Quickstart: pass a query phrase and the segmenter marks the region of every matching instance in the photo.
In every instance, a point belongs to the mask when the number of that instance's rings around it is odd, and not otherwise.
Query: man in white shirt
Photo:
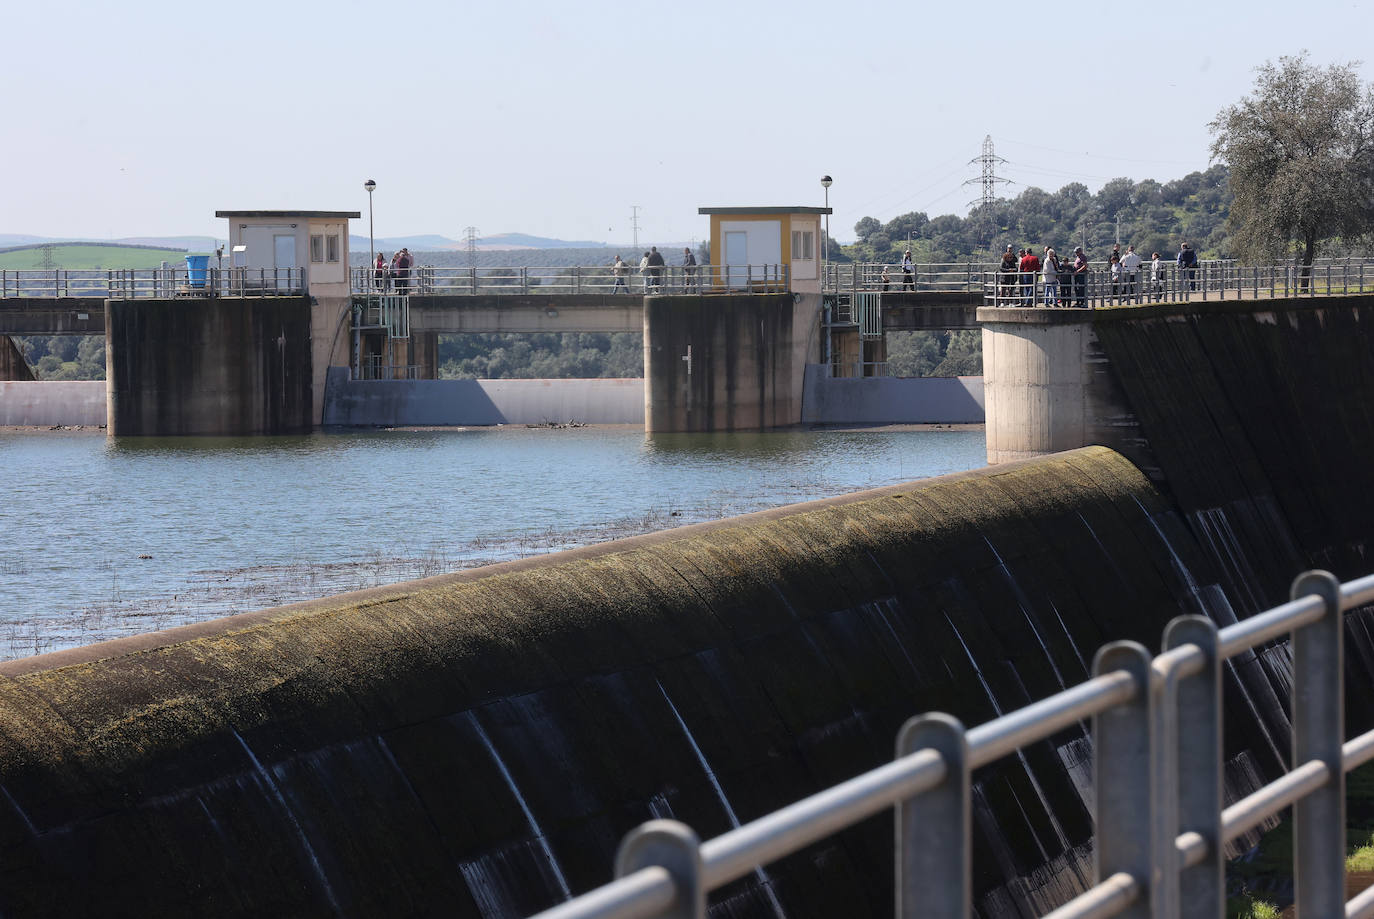
[[[1134,251],[1134,246],[1130,244],[1126,253],[1121,259],[1121,269],[1123,277],[1126,297],[1130,300],[1136,296],[1139,267],[1142,261],[1139,255]]]

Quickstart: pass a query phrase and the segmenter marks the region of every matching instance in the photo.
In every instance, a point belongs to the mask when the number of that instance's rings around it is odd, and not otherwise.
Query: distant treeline
[[[440,336],[438,348],[439,374],[441,379],[500,379],[643,378],[643,352],[642,335],[638,333],[472,333]]]
[[[941,263],[995,260],[1008,244],[1014,248],[1030,247],[1039,253],[1048,245],[1065,254],[1082,245],[1092,260],[1103,260],[1118,237],[1123,247],[1133,244],[1146,259],[1155,251],[1171,256],[1185,239],[1205,258],[1229,257],[1227,222],[1232,199],[1226,167],[1217,166],[1163,184],[1153,180],[1113,179],[1094,195],[1081,183],[1069,183],[1053,193],[1032,187],[1011,198],[974,208],[967,217],[946,215],[930,218],[923,212],[907,213],[884,223],[873,217],[864,217],[854,226],[857,242],[843,248],[846,256],[858,262],[899,263],[909,243],[917,263]]]

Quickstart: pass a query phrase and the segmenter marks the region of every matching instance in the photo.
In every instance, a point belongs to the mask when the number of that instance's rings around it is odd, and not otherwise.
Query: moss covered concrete
[[[730,828],[727,805],[745,821],[889,759],[898,725],[916,711],[948,710],[972,726],[1084,678],[1094,648],[1111,639],[1134,638],[1156,647],[1163,624],[1179,612],[1201,610],[1215,577],[1178,519],[1140,473],[1111,450],[1094,449],[921,482],[14,662],[0,668],[0,912],[7,916],[142,915],[509,915],[535,911],[606,880],[620,835],[654,815],[687,820],[706,838]],[[1048,908],[1086,880],[1091,822],[1075,784],[1084,748],[1076,728],[977,775],[977,895],[985,916]],[[766,869],[767,883],[791,917],[882,914],[891,909],[890,819],[883,815]],[[729,915],[752,915],[768,901],[753,875],[721,893]],[[1255,719],[1237,718],[1230,741],[1235,756],[1269,743]]]

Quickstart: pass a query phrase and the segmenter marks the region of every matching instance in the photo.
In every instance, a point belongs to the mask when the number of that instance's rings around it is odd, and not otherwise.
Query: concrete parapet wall
[[[580,294],[480,295],[410,295],[411,329],[413,333],[533,333],[556,332],[641,332],[643,327],[642,297],[637,295]]]
[[[312,429],[311,303],[307,297],[106,300],[108,411],[110,435],[247,435],[303,432]]]
[[[901,378],[879,377],[831,378],[825,365],[811,363],[807,368],[803,400],[802,423],[814,424],[984,423],[984,385],[982,377],[936,378]]]
[[[346,367],[330,368],[323,415],[325,425],[362,425],[366,426],[530,424],[573,421],[602,424],[644,424],[644,381],[640,379],[458,380],[350,381]]]
[[[0,665],[0,905],[5,917],[125,915],[265,916],[524,916],[607,880],[619,835],[652,816],[686,820],[707,838],[794,800],[889,760],[897,727],[913,712],[947,710],[972,726],[1085,678],[1091,650],[1110,638],[1157,642],[1163,622],[1181,610],[1202,611],[1213,578],[1207,562],[1145,479],[1115,453],[1096,449],[921,482],[290,607]],[[1076,727],[975,774],[977,901],[980,916],[1040,914],[1082,888],[1090,872],[1091,819],[1082,797],[1087,749]],[[772,915],[770,900],[789,918],[880,915],[891,910],[891,820],[886,814],[810,847],[732,885],[717,897],[726,915]],[[1250,713],[1269,702],[1256,694],[1228,722],[1230,794],[1243,794],[1265,740]]]
[[[23,335],[94,335],[105,334],[103,297],[18,297],[0,298],[0,334]]]
[[[12,382],[0,381],[0,426],[104,426],[106,422],[107,402],[105,381],[40,381]]]

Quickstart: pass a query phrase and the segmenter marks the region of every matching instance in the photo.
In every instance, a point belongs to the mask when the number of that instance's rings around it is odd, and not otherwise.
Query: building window
[[[797,260],[807,260],[815,258],[814,249],[814,231],[793,230],[792,235],[792,259]]]
[[[319,263],[324,261],[324,239],[323,235],[310,235],[310,259],[312,263]]]
[[[327,245],[327,261],[333,263],[340,262],[340,234],[331,234],[326,237]]]

